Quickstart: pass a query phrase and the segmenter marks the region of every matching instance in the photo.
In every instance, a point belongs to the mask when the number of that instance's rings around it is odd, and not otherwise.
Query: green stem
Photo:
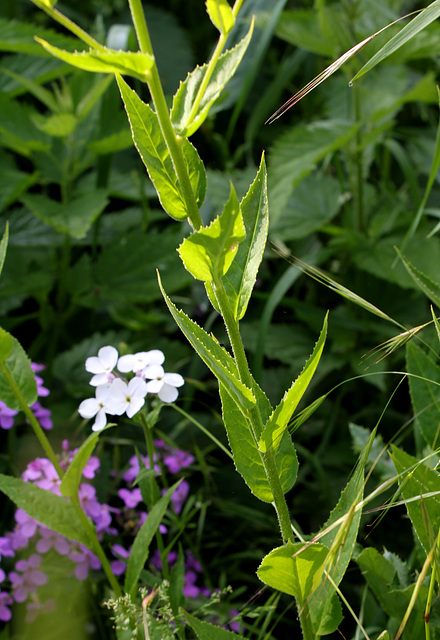
[[[54,452],[42,428],[29,407],[7,364],[4,363],[0,365],[2,373],[6,379],[10,387],[17,399],[23,412],[27,418],[44,451],[56,470],[61,480],[64,475],[64,473]]]
[[[154,63],[152,68],[145,73],[146,79],[155,108],[161,131],[166,143],[177,176],[180,184],[181,191],[185,201],[189,220],[194,229],[202,228],[202,222],[199,210],[189,175],[183,152],[184,139],[177,135],[172,126],[156,63]],[[141,0],[128,0],[141,52],[154,56],[145,16],[142,7]]]
[[[230,340],[241,381],[252,390],[254,383],[248,364],[239,329],[239,324],[232,312],[226,292],[221,281],[213,283],[217,300]],[[292,531],[288,509],[272,449],[268,449],[264,454],[260,453],[263,465],[273,497],[273,504],[277,514],[281,534],[284,541],[292,539]],[[263,422],[257,406],[253,406],[247,413],[256,443],[258,443],[263,430]]]
[[[44,11],[52,18],[71,32],[88,45],[89,47],[103,51],[107,48],[101,44],[75,23],[68,18],[53,7],[50,7],[46,4],[37,0],[32,0],[36,5]]]

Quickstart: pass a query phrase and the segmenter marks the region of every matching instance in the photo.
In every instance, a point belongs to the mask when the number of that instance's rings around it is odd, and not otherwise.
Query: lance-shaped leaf
[[[77,495],[79,485],[82,479],[82,473],[95,447],[101,432],[93,432],[86,440],[76,452],[63,478],[60,486],[60,490],[63,495],[67,497],[72,497]]]
[[[244,55],[252,37],[254,21],[253,20],[247,34],[237,45],[220,56],[211,78],[194,115],[191,112],[208,66],[206,64],[201,67],[197,66],[180,85],[178,90],[174,97],[171,113],[171,118],[175,131],[182,136],[189,137],[202,125],[207,116],[210,109],[234,74]]]
[[[234,187],[231,182],[230,195],[221,215],[216,218],[208,227],[204,227],[196,231],[183,241],[178,250],[185,267],[195,278],[204,281],[218,280],[227,273],[236,254],[239,244],[245,237],[245,230],[238,200]]]
[[[0,274],[1,274],[3,267],[6,254],[6,252],[8,244],[9,232],[9,228],[8,223],[6,223],[6,227],[2,239],[0,243]]]
[[[40,43],[49,53],[61,60],[75,67],[89,72],[106,73],[127,75],[135,77],[145,82],[145,74],[154,65],[154,57],[147,53],[126,51],[117,51],[109,49],[97,50],[90,48],[88,52],[84,51],[69,52],[49,44],[46,40],[36,37],[36,41]]]
[[[273,502],[273,495],[263,466],[262,455],[258,448],[258,444],[252,430],[249,419],[241,412],[236,402],[231,396],[228,389],[220,383],[219,387],[222,404],[222,412],[229,443],[233,456],[235,467],[255,496],[265,502]],[[282,488],[285,493],[292,488],[296,480],[298,468],[298,462],[295,449],[287,431],[281,439],[281,443],[275,456],[275,460]],[[264,421],[270,415],[272,408],[267,398],[261,389],[255,384],[254,389],[259,411]]]
[[[413,410],[416,419],[416,423],[428,445],[434,449],[439,446],[440,438],[439,426],[440,422],[440,371],[437,360],[432,358],[416,344],[410,341],[407,345],[406,357],[407,361],[407,370],[409,374],[409,387]]]
[[[164,516],[173,493],[181,481],[181,479],[171,487],[167,491],[156,503],[149,512],[148,516],[136,535],[130,554],[127,565],[127,570],[125,580],[125,591],[133,596],[135,592],[138,580],[149,554],[149,546]]]
[[[0,327],[0,350],[2,351],[4,358],[0,358],[0,398],[11,410],[21,410],[22,407],[8,380],[12,379],[12,385],[16,387],[29,407],[37,400],[37,389],[34,374],[32,370],[30,360],[18,341],[7,332]]]
[[[230,6],[226,0],[206,0],[206,8],[211,21],[222,35],[227,35],[233,28],[235,21],[234,15]]]
[[[21,479],[0,475],[0,490],[4,493],[20,508],[33,518],[50,529],[81,543],[90,548],[90,542],[87,533],[78,518],[78,514],[73,506],[67,499],[40,488],[31,483],[23,482]]]
[[[327,330],[327,319],[328,313],[326,315],[321,333],[313,351],[302,372],[285,394],[283,398],[265,425],[259,444],[260,450],[265,453],[271,447],[275,453],[281,441],[281,438],[286,429],[294,411],[306,390],[315,372],[322,354],[326,338]]]
[[[408,260],[397,248],[396,250],[407,271],[416,283],[429,299],[440,309],[440,283],[433,280],[410,262]]]
[[[165,211],[176,220],[185,220],[188,214],[185,201],[180,186],[168,149],[160,127],[157,115],[138,96],[125,82],[122,78],[118,77],[117,80],[130,124],[134,143],[145,165],[156,190],[161,204]],[[188,140],[184,139],[181,143],[193,191],[198,205],[202,205],[206,192],[206,172],[196,150]]]
[[[268,218],[267,177],[265,159],[263,154],[258,172],[248,192],[241,202],[240,206],[246,233],[246,237],[240,244],[231,267],[223,279],[223,283],[235,316],[239,320],[244,316],[251,296],[265,248],[268,230]]]
[[[163,289],[159,273],[158,274],[158,280],[161,291],[167,305],[175,321],[197,353],[220,382],[226,387],[243,412],[255,406],[256,400],[251,390],[240,381],[237,368],[235,362],[228,352],[220,345],[216,339],[207,333],[198,325],[194,322],[182,311],[178,309],[171,301]]]

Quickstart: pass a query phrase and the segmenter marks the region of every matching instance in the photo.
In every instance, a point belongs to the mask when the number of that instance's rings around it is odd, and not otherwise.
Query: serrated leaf
[[[181,479],[171,487],[167,491],[156,503],[151,509],[146,520],[142,525],[137,534],[132,547],[128,561],[124,587],[126,592],[134,596],[136,589],[138,580],[149,554],[149,546],[164,516],[173,493],[181,481]]]
[[[31,368],[30,360],[18,341],[5,331],[0,329],[3,343],[5,347],[5,352],[9,350],[11,337],[13,341],[13,346],[8,356],[0,366],[0,398],[10,409],[19,411],[23,408],[10,386],[5,375],[10,375],[13,379],[25,401],[29,407],[37,401],[37,389],[35,381],[34,373]]]
[[[94,222],[104,210],[108,203],[107,191],[103,189],[97,189],[84,195],[73,199],[66,203],[58,202],[40,194],[30,194],[24,195],[21,199],[24,205],[28,207],[33,214],[45,223],[50,225],[60,232],[65,233],[77,239],[83,239]]]
[[[265,425],[259,443],[259,448],[263,453],[270,449],[276,452],[282,436],[286,429],[294,411],[309,385],[319,363],[324,348],[327,331],[327,320],[328,314],[326,314],[321,332],[313,351],[302,372],[285,394],[283,398]]]
[[[199,640],[245,640],[245,638],[241,635],[210,623],[199,620],[189,613],[185,611],[181,611],[188,621],[189,625],[196,635]]]
[[[13,338],[11,334],[4,330],[0,326],[0,363],[3,363],[10,355],[12,351],[14,344]]]
[[[206,0],[206,8],[211,21],[222,35],[227,35],[233,28],[235,21],[234,15],[230,6],[226,0]]]
[[[425,294],[436,306],[440,308],[440,283],[433,280],[423,272],[412,264],[396,249],[407,271],[419,287]]]
[[[209,83],[203,95],[195,115],[190,118],[191,110],[207,69],[206,64],[201,67],[197,66],[180,85],[178,90],[174,97],[171,113],[171,119],[174,129],[180,136],[189,137],[202,125],[208,114],[211,107],[220,95],[224,88],[235,72],[246,51],[252,36],[254,22],[253,20],[247,34],[237,45],[220,56]]]
[[[160,289],[171,314],[179,327],[195,350],[208,367],[221,383],[225,385],[231,395],[241,408],[244,412],[255,405],[256,401],[252,391],[239,380],[237,367],[234,360],[222,346],[212,337],[173,304],[163,289],[159,272],[158,277]]]
[[[399,476],[399,482],[402,498],[408,501],[405,506],[413,526],[426,553],[430,552],[433,542],[432,532],[435,532],[434,537],[437,533],[440,525],[440,478],[437,472],[431,469],[412,456],[393,445],[391,455],[394,466],[398,474],[404,474]],[[437,494],[425,498],[424,494]],[[419,496],[420,500],[410,500]]]
[[[231,396],[228,389],[220,383],[219,388],[222,405],[222,415],[236,468],[254,495],[264,502],[273,502],[273,495],[264,468],[262,460],[262,455],[258,448],[249,420],[238,408],[236,402]],[[285,494],[292,488],[296,480],[298,468],[298,462],[294,446],[288,433],[285,433],[275,456],[275,460],[282,488]],[[254,393],[257,400],[258,408],[263,420],[269,416],[272,408],[267,398],[259,387],[255,384]]]
[[[154,63],[154,57],[147,53],[127,51],[116,51],[109,49],[98,50],[90,48],[88,52],[84,51],[69,52],[52,45],[42,38],[35,37],[36,41],[43,46],[44,49],[59,59],[77,68],[90,72],[119,74],[133,76],[144,82],[146,72],[151,69]]]
[[[238,321],[244,316],[250,299],[266,244],[268,228],[267,176],[265,159],[263,154],[258,172],[246,195],[241,202],[240,207],[246,232],[246,236],[239,246],[234,260],[228,272],[223,278],[223,283],[235,316]]]
[[[155,187],[162,206],[167,213],[176,220],[185,220],[188,215],[187,209],[168,149],[160,128],[157,116],[138,96],[125,82],[122,78],[118,77],[117,80],[130,124],[134,143],[147,169],[149,175]],[[188,140],[184,139],[182,143],[182,149],[185,157],[191,184],[198,206],[202,205],[206,192],[206,172],[196,150]]]
[[[90,548],[90,542],[87,534],[80,521],[73,505],[64,498],[30,483],[24,482],[21,479],[0,475],[0,490],[4,493],[20,508],[33,518],[50,529],[57,532]]]
[[[239,244],[245,237],[245,230],[238,200],[234,187],[231,182],[230,195],[221,215],[216,218],[208,227],[204,227],[196,231],[183,241],[178,250],[185,267],[195,278],[204,281],[217,281],[227,273],[236,254]]]
[[[409,374],[409,386],[412,405],[416,421],[428,445],[434,449],[438,447],[440,442],[440,372],[438,364],[414,342],[410,341],[407,345],[406,355],[407,359],[407,369]]]

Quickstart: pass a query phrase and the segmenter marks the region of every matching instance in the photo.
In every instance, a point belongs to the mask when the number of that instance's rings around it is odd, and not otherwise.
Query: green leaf
[[[407,271],[419,287],[425,294],[436,306],[440,308],[440,283],[435,281],[419,269],[412,264],[396,249]]]
[[[273,502],[273,495],[263,465],[261,453],[258,448],[249,420],[239,409],[235,400],[230,396],[230,388],[220,384],[219,388],[222,405],[223,419],[236,468],[254,495],[264,502]],[[285,494],[292,488],[296,480],[298,468],[298,462],[294,446],[288,433],[285,433],[282,438],[275,459],[282,488]],[[271,414],[271,405],[262,390],[255,383],[254,392],[257,399],[259,411],[264,420]]]
[[[253,20],[246,36],[232,49],[227,51],[219,57],[217,64],[194,117],[190,118],[191,110],[207,69],[206,64],[201,67],[197,66],[180,85],[178,90],[174,97],[171,113],[171,121],[176,132],[183,137],[190,137],[202,125],[208,114],[210,109],[234,74],[244,55],[252,37],[254,21]]]
[[[0,327],[0,334],[5,354],[10,348],[10,340],[13,340],[13,346],[9,353],[8,357],[4,360],[0,367],[0,398],[10,409],[20,411],[22,407],[15,394],[11,388],[6,376],[11,376],[19,391],[22,395],[27,405],[30,406],[37,400],[37,391],[34,374],[31,368],[30,360],[18,341]]]
[[[393,445],[391,456],[396,472],[400,475],[399,482],[402,497],[406,502],[406,508],[412,524],[421,543],[426,553],[430,552],[440,525],[440,478],[437,471],[431,469],[422,463],[416,458],[404,452]],[[426,494],[438,494],[429,496]]]
[[[241,635],[214,625],[210,623],[199,620],[189,613],[185,611],[181,611],[199,640],[245,640],[245,638]]]
[[[429,446],[435,449],[439,446],[440,438],[439,426],[440,422],[440,370],[437,363],[417,345],[411,340],[406,347],[407,367],[409,375],[409,386],[412,404],[416,422]]]
[[[42,45],[44,49],[59,59],[77,68],[91,72],[119,74],[133,76],[144,82],[146,78],[145,74],[154,65],[154,57],[147,53],[127,51],[115,51],[110,49],[102,50],[89,49],[89,51],[75,52],[70,52],[57,48],[41,38],[35,37],[35,40]]]
[[[234,15],[230,6],[226,0],[206,0],[206,8],[211,21],[220,32],[223,35],[227,35],[233,28],[235,21]]]
[[[93,192],[89,192],[66,203],[58,202],[40,194],[27,194],[21,198],[22,201],[36,217],[55,228],[59,232],[68,234],[74,238],[79,239],[84,238],[94,222],[104,210],[108,203],[107,191],[103,189],[95,189]]]
[[[157,116],[119,76],[117,80],[130,124],[134,143],[147,169],[149,175],[155,187],[162,206],[167,213],[176,220],[185,220],[188,214],[186,206],[168,149],[160,128]],[[185,139],[181,141],[191,183],[198,206],[202,205],[206,192],[206,174],[204,166],[195,149],[189,141]]]
[[[324,563],[328,554],[328,549],[320,544],[294,543],[289,542],[285,545],[274,549],[264,557],[257,571],[257,575],[262,582],[278,590],[293,596],[303,603],[310,594],[317,579],[322,572]]]
[[[6,222],[5,229],[2,239],[0,242],[0,274],[1,274],[5,260],[8,243],[9,237],[9,226],[8,222]]]
[[[134,541],[128,561],[124,587],[125,591],[134,597],[138,580],[149,554],[149,546],[164,516],[173,493],[182,480],[180,479],[160,498],[150,511],[147,518],[139,530]]]
[[[67,137],[75,131],[80,121],[73,113],[62,113],[60,114],[56,113],[48,116],[47,117],[40,114],[34,118],[34,122],[38,129],[50,136],[57,137]]]
[[[266,452],[270,447],[276,453],[282,436],[286,429],[294,411],[308,387],[314,374],[320,360],[324,347],[327,331],[327,318],[328,314],[326,314],[321,332],[313,351],[302,372],[292,385],[288,391],[286,391],[283,398],[265,425],[259,443],[259,447],[262,452]]]
[[[234,187],[231,182],[230,195],[221,215],[216,218],[208,227],[204,227],[196,231],[183,241],[178,250],[185,267],[195,278],[204,281],[217,281],[227,273],[236,254],[239,244],[245,237],[245,230],[238,200]]]
[[[0,327],[0,363],[3,363],[10,355],[14,346],[14,341],[12,335],[7,332]]]
[[[95,447],[99,437],[99,433],[96,432],[91,434],[76,452],[62,480],[60,487],[61,493],[66,497],[74,497],[78,495],[78,488],[82,478],[82,473]]]
[[[241,408],[242,412],[254,407],[256,401],[252,391],[239,380],[237,367],[234,360],[215,338],[206,333],[201,327],[194,322],[182,311],[175,306],[168,297],[163,289],[159,273],[158,274],[159,285],[166,303],[175,321],[197,353],[216,377],[228,390],[228,391]]]
[[[80,521],[73,505],[64,498],[46,490],[42,489],[31,483],[23,482],[21,479],[0,475],[0,489],[20,508],[33,518],[50,529],[57,532],[90,548],[90,542],[87,534]]]
[[[356,80],[362,76],[383,60],[409,41],[419,32],[440,16],[440,0],[435,0],[422,11],[408,24],[397,34],[386,43],[356,74],[352,79],[352,82]]]
[[[29,173],[10,169],[2,168],[0,176],[0,212],[5,210],[12,204],[37,181],[39,176],[37,172]]]
[[[227,274],[223,279],[223,283],[235,316],[239,320],[244,316],[250,299],[266,244],[268,225],[267,175],[264,154],[263,154],[258,172],[246,195],[241,202],[240,206],[246,233],[246,237],[240,244],[234,260]]]

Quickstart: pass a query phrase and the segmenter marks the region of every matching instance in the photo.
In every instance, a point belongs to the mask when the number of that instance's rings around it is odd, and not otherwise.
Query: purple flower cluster
[[[42,428],[48,430],[52,429],[53,425],[51,418],[51,411],[48,409],[43,407],[38,399],[30,408],[39,422]],[[14,424],[14,418],[20,411],[10,409],[4,402],[0,400],[0,428],[7,430],[11,429]],[[36,373],[45,369],[44,365],[38,364],[32,362],[31,367],[35,374],[35,380],[37,388],[37,393],[38,397],[47,397],[50,392],[44,385],[43,379]]]
[[[13,569],[7,574],[0,567],[0,582],[8,582],[10,590],[0,591],[0,622],[11,620],[11,607],[14,603],[24,603],[26,607],[26,619],[29,623],[41,612],[50,612],[56,604],[52,598],[45,600],[39,595],[50,579],[44,569],[45,554],[54,553],[66,559],[69,577],[82,581],[87,579],[90,571],[99,570],[101,566],[99,559],[86,547],[44,526],[21,509],[15,511],[15,528],[0,539],[0,562],[3,557],[9,565],[15,561]],[[83,470],[83,480],[79,487],[79,499],[84,512],[94,523],[99,539],[110,543],[110,551],[116,559],[110,564],[115,575],[122,575],[125,571],[132,543],[139,528],[149,516],[143,505],[140,489],[133,484],[140,470],[139,457],[133,456],[121,478],[122,486],[116,492],[123,505],[111,506],[98,500],[95,488],[90,482],[100,470],[100,460],[92,455]],[[28,464],[22,475],[22,480],[34,484],[42,489],[60,495],[60,479],[52,463],[47,458],[37,458]],[[176,474],[193,463],[195,458],[190,454],[173,447],[158,439],[155,443],[157,450],[154,459],[154,470],[158,476],[165,470],[172,474]],[[188,553],[185,564],[185,578],[184,595],[190,598],[208,594],[207,590],[195,584],[202,569],[195,558]],[[171,500],[175,513],[180,513],[189,491],[189,485],[184,479]],[[68,441],[63,441],[60,466],[66,471],[77,450],[70,450]],[[151,562],[151,568],[160,569],[156,553]],[[141,463],[150,468],[149,457],[141,456]],[[168,530],[162,523],[159,530],[165,535]],[[27,558],[23,554],[23,550],[27,551]]]

